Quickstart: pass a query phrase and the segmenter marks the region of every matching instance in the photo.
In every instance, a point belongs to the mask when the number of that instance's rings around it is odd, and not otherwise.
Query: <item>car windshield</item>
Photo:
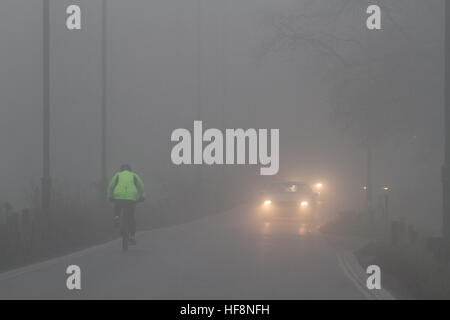
[[[305,193],[310,192],[310,188],[305,184],[301,183],[278,183],[274,184],[271,184],[268,189],[269,192],[276,193]]]

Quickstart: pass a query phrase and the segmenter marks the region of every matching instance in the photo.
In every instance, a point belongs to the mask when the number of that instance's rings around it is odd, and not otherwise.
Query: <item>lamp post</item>
[[[100,199],[106,200],[107,171],[107,161],[106,157],[107,147],[106,148],[107,142],[107,55],[106,51],[107,41],[107,0],[102,0],[102,67],[102,95],[101,118],[101,166],[100,189]]]
[[[442,170],[443,196],[443,237],[448,241],[450,241],[450,28],[450,5],[449,1],[445,1],[445,119],[445,155],[444,164]]]
[[[201,97],[202,89],[202,45],[203,47],[202,38],[202,0],[197,0],[197,38],[198,42],[197,69],[197,103],[196,120],[202,121],[202,95]],[[203,190],[203,184],[202,169],[201,165],[198,165],[197,174],[197,184],[198,182],[197,198],[199,199],[198,203],[198,207],[199,215],[202,216],[204,212],[204,202],[202,188]]]
[[[367,178],[366,176],[367,182],[366,189],[366,202],[369,221],[372,224],[374,221],[373,200],[373,193],[372,188],[373,184],[372,179],[372,150],[370,138],[370,133],[369,133],[367,141],[367,166],[366,170]]]
[[[383,210],[386,227],[390,226],[389,225],[389,196],[390,188],[386,186],[385,185],[382,189],[383,195]]]
[[[50,5],[49,0],[43,0],[43,176],[41,182],[41,208],[43,213],[48,215],[49,214],[51,199],[51,188],[50,165],[50,38],[49,34],[50,24]]]

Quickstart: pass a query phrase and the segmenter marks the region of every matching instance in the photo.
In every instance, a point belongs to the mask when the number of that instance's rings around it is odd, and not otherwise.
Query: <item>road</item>
[[[247,207],[241,207],[224,213],[182,225],[140,233],[137,238],[138,246],[126,253],[121,252],[120,242],[116,241],[79,252],[74,254],[6,273],[0,275],[0,299],[293,299],[391,299],[391,295],[383,290],[375,292],[366,290],[364,272],[350,253],[362,244],[360,240],[344,238],[333,238],[322,235],[309,225],[281,221],[268,223],[261,220]],[[82,287],[81,291],[69,291],[66,286],[67,277],[66,270],[69,265],[78,265],[81,269]]]

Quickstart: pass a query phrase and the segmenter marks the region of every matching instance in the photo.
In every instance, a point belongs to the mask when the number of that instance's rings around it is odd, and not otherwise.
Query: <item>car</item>
[[[276,182],[266,185],[261,194],[258,212],[266,219],[280,219],[305,220],[314,220],[317,201],[317,195],[307,183],[294,181],[290,181],[288,182]]]

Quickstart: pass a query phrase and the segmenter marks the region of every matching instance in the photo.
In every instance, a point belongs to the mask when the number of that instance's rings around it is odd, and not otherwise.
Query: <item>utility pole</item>
[[[226,127],[226,119],[225,121],[226,113],[226,107],[228,88],[228,70],[229,66],[228,53],[228,26],[229,28],[228,19],[228,1],[222,1],[223,4],[222,9],[222,23],[221,27],[222,32],[221,36],[222,64],[222,99],[220,116],[221,118],[221,125],[223,131]]]
[[[197,0],[197,23],[198,43],[197,68],[198,66],[197,75],[197,109],[196,120],[202,121],[202,98],[201,94],[202,88],[202,45],[203,47],[202,38],[202,0]],[[198,188],[197,192],[199,201],[198,202],[198,206],[199,214],[201,217],[204,213],[204,198],[202,190],[203,189],[202,172],[202,168],[199,164],[197,174],[198,184]]]
[[[221,71],[222,87],[222,99],[220,107],[220,115],[221,119],[220,122],[222,130],[226,131],[226,111],[227,105],[228,83],[228,70],[229,66],[228,51],[228,46],[229,42],[228,35],[229,20],[228,11],[228,1],[222,1],[221,28],[221,43],[222,67]],[[219,192],[223,192],[224,195],[228,191],[228,183],[229,177],[227,177],[224,167],[221,168],[220,183],[220,188]]]
[[[201,95],[202,83],[202,67],[201,69],[202,63],[202,20],[202,0],[196,0],[198,1],[197,5],[198,5],[197,19],[198,45],[198,57],[197,55],[198,62],[197,60],[198,67],[197,80],[198,84],[197,91],[197,113],[196,120],[203,120],[201,119],[202,109],[202,99]]]
[[[389,196],[390,188],[386,186],[385,185],[382,189],[381,200],[382,212],[386,230],[390,229],[389,228]]]
[[[100,199],[105,200],[106,198],[107,172],[107,162],[106,157],[107,147],[106,149],[107,141],[107,55],[106,51],[107,43],[107,0],[102,0],[102,67],[102,93],[101,122],[101,136],[102,134],[101,143],[101,167],[100,190]]]
[[[442,172],[443,192],[443,237],[448,241],[450,241],[450,28],[450,5],[449,0],[445,1],[445,119],[445,158]]]
[[[366,114],[367,135],[366,139],[367,145],[367,186],[366,195],[367,207],[369,222],[372,225],[374,222],[373,193],[373,180],[372,171],[373,149],[373,130],[371,121],[372,119],[371,114],[371,110],[370,99],[367,99],[368,102]],[[367,94],[371,91],[371,74],[370,64],[367,64]],[[369,44],[371,40],[370,35],[371,30],[366,30],[367,52],[369,52],[370,45]]]
[[[50,25],[50,5],[49,0],[43,0],[43,176],[41,182],[41,208],[43,213],[47,215],[49,214],[51,199],[51,188],[50,165],[50,37],[49,33]]]
[[[369,222],[372,223],[374,222],[373,198],[373,191],[372,170],[372,148],[370,136],[369,136],[367,140],[367,175],[366,196],[367,210],[368,212]]]

